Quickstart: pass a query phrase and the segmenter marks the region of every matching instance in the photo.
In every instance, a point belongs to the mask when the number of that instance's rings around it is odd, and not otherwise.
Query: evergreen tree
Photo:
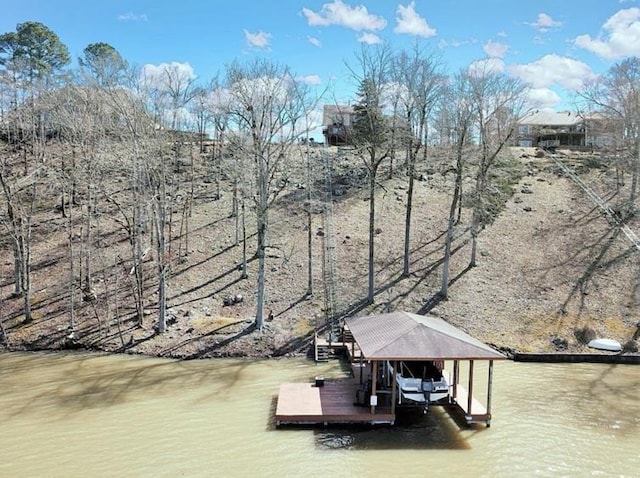
[[[375,287],[375,266],[374,262],[375,254],[375,199],[376,179],[379,167],[390,154],[389,128],[385,120],[381,105],[381,98],[382,82],[370,77],[365,76],[359,85],[359,101],[354,107],[354,122],[351,141],[363,159],[369,174],[369,230],[368,289],[367,302],[372,303],[374,299]]]
[[[103,42],[89,44],[83,51],[83,56],[79,58],[79,64],[88,71],[91,76],[95,79],[100,86],[107,86],[119,84],[128,66],[127,62],[123,59],[118,51],[112,46]]]
[[[27,81],[31,84],[38,80],[45,80],[53,73],[61,69],[71,61],[68,50],[56,34],[42,23],[29,21],[17,25],[15,32],[10,32],[0,35],[0,64],[4,69],[12,71],[18,77]]]

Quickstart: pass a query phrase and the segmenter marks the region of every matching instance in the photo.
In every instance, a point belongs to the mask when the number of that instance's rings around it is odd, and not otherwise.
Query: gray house
[[[344,105],[325,105],[323,109],[323,133],[326,144],[331,146],[336,145],[343,145],[347,143],[349,131],[354,122],[354,110],[352,106]]]
[[[515,140],[516,145],[526,147],[539,147],[553,149],[561,147],[578,149],[582,148],[603,147],[611,146],[614,142],[613,124],[610,119],[599,113],[577,114],[569,111],[559,112],[535,110],[524,117],[518,122],[518,129]]]

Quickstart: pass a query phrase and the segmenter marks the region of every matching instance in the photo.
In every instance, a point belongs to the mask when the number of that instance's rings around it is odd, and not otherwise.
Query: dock
[[[371,407],[356,405],[355,401],[359,386],[355,379],[344,379],[324,382],[323,386],[317,386],[313,383],[285,383],[280,386],[275,417],[276,426],[289,425],[367,424],[372,425],[395,424],[395,415],[389,407],[376,407],[375,413],[371,413]]]
[[[465,388],[458,384],[451,387],[455,389],[455,397],[450,397],[450,403],[453,408],[463,416],[467,424],[478,423],[483,423],[490,427],[491,416],[484,405],[472,396],[470,396]]]
[[[491,415],[491,393],[494,360],[505,360],[505,356],[439,318],[400,311],[391,313],[345,319],[339,337],[334,332],[323,338],[316,333],[314,338],[315,360],[324,362],[333,357],[346,358],[351,366],[351,378],[326,381],[317,377],[315,383],[285,383],[280,385],[275,414],[276,425],[382,424],[395,424],[396,412],[401,409],[432,405],[442,405],[453,413],[461,414],[467,424],[483,423],[490,427]],[[435,374],[431,378],[430,387],[424,392],[425,380],[429,378],[426,365],[417,376],[405,365],[409,378],[397,372],[403,365],[412,362],[428,362],[438,373],[438,381],[445,382],[436,393],[443,395],[431,400]],[[474,361],[486,361],[488,365],[485,405],[472,396],[478,391],[474,386]],[[462,387],[460,361],[468,361],[467,388]],[[453,365],[453,375],[443,379],[445,362]],[[420,388],[408,388],[406,380],[419,381]],[[425,396],[414,397],[411,390],[417,390]]]

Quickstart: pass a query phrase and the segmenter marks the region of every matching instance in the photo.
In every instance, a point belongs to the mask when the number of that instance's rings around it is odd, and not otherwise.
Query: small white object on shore
[[[621,352],[622,348],[621,344],[615,340],[611,339],[594,339],[589,342],[588,346],[599,350],[603,350],[615,352]]]

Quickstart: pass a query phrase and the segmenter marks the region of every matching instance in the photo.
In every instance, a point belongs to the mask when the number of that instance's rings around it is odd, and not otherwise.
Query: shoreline
[[[591,363],[612,364],[635,365],[640,365],[640,354],[629,354],[617,353],[609,354],[587,353],[521,353],[517,352],[512,354],[511,360],[515,362],[542,363]]]
[[[304,357],[312,361],[310,350],[278,354],[274,354],[221,353],[202,356],[189,356],[181,354],[157,354],[147,353],[133,349],[119,350],[110,350],[88,347],[82,344],[70,344],[66,346],[55,348],[42,348],[35,346],[24,346],[17,348],[9,348],[4,345],[0,345],[0,353],[31,353],[46,352],[50,353],[71,352],[98,353],[113,355],[134,355],[151,358],[161,358],[188,361],[193,360],[235,358],[236,359],[247,359],[267,360],[297,357]],[[627,365],[640,365],[640,353],[556,353],[536,353],[508,351],[500,350],[510,360],[514,362],[531,363],[581,363]]]

